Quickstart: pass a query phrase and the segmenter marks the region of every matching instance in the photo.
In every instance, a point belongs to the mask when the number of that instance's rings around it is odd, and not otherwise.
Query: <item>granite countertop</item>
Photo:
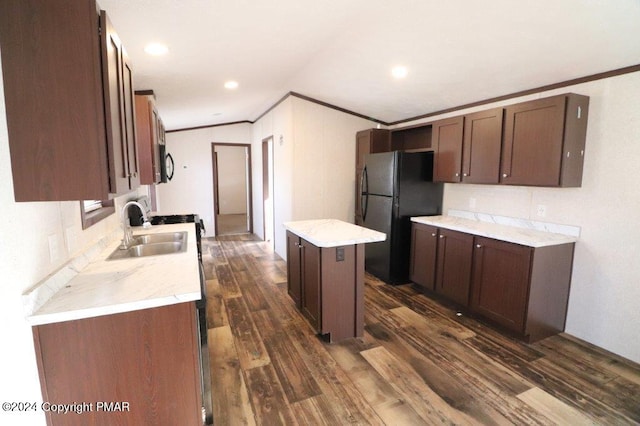
[[[424,224],[490,238],[532,247],[540,247],[572,243],[576,242],[578,239],[573,236],[550,232],[486,222],[470,219],[452,216],[421,216],[419,217],[412,217],[411,221]]]
[[[187,250],[181,253],[114,260],[105,260],[120,245],[120,240],[111,242],[95,259],[91,261],[26,318],[28,323],[37,325],[86,318],[150,308],[197,300],[201,298],[200,277],[197,253],[197,246],[194,223],[185,224],[160,225],[147,229],[134,230],[134,235],[169,232],[188,231]]]
[[[334,219],[321,219],[319,220],[311,220],[288,222],[284,223],[284,227],[288,230],[301,237],[318,247],[334,247],[350,245],[383,241],[386,239],[386,234],[360,226]]]

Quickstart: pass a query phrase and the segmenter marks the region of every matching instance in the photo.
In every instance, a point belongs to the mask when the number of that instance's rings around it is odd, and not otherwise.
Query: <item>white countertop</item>
[[[119,246],[120,240],[110,243],[97,258],[89,263],[62,288],[52,295],[48,301],[33,313],[26,318],[29,323],[35,325],[66,321],[156,307],[191,301],[200,300],[200,277],[197,253],[197,246],[194,223],[185,224],[160,225],[147,229],[134,230],[134,235],[169,232],[188,232],[187,250],[181,253],[116,260],[104,260]]]
[[[286,229],[303,238],[318,247],[334,247],[350,245],[383,241],[386,239],[386,234],[360,226],[334,219],[322,219],[318,220],[311,220],[288,222],[283,224]]]
[[[420,223],[495,239],[523,245],[533,247],[540,247],[570,243],[574,243],[578,240],[576,237],[562,234],[498,224],[451,216],[423,216],[410,218],[413,222]]]

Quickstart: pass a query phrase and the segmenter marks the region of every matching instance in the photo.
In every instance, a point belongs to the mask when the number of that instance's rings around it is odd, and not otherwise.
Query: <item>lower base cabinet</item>
[[[43,400],[52,404],[93,404],[81,414],[46,412],[47,425],[87,425],[91,424],[130,425],[202,425],[202,409],[196,310],[194,303],[190,302],[105,316],[34,326],[33,332]]]
[[[412,279],[419,278],[417,284],[481,316],[531,342],[556,334],[564,330],[570,286],[574,247],[573,243],[534,248],[417,223],[413,223],[412,260]],[[433,288],[422,284],[430,280],[434,283]]]
[[[412,227],[410,271],[410,280],[421,287],[431,290],[435,290],[435,282],[436,260],[438,236],[438,228],[432,226],[413,223]]]
[[[471,267],[473,244],[473,236],[465,233],[444,229],[439,230],[437,257],[436,282],[435,292],[463,306],[467,306],[469,301],[469,293],[471,277]]]
[[[335,247],[318,247],[287,230],[287,259],[288,293],[302,313],[317,333],[327,336],[329,341],[336,341],[351,337],[362,337],[364,332],[364,244],[358,244]]]

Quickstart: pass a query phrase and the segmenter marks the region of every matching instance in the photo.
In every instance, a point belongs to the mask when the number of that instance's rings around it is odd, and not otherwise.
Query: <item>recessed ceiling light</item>
[[[400,65],[393,67],[391,71],[393,77],[397,79],[405,78],[406,77],[408,73],[408,69],[404,66]]]
[[[169,52],[168,51],[168,47],[166,45],[159,43],[151,43],[147,45],[146,45],[144,49],[145,52],[150,55],[155,56],[159,56],[164,55]]]
[[[224,87],[227,89],[231,89],[229,90],[235,89],[239,86],[238,82],[234,81],[231,80],[224,83]]]

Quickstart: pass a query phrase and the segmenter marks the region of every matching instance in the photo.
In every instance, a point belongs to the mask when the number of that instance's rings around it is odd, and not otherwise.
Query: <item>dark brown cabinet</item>
[[[147,95],[147,92],[136,92],[135,97],[138,147],[140,163],[140,179],[142,184],[157,184],[161,182],[161,171],[160,144],[163,133],[159,117],[155,105],[153,93]]]
[[[8,0],[0,2],[0,35],[6,111],[15,197],[16,201],[48,201],[102,199],[131,190],[138,185],[132,76],[130,63],[112,27],[107,26],[105,13],[100,14],[94,0],[64,0],[53,2],[42,0]]]
[[[105,11],[100,12],[100,21],[102,48],[102,70],[104,90],[104,106],[105,110],[107,143],[109,158],[109,179],[112,192],[116,194],[124,193],[139,186],[140,182],[136,139],[135,108],[135,97],[133,87],[133,75],[130,61],[122,44]]]
[[[564,331],[571,277],[574,243],[569,243],[535,248],[418,223],[413,223],[411,269],[411,280],[421,287],[432,291],[507,329],[528,341],[532,342]]]
[[[464,306],[468,305],[471,276],[471,267],[473,244],[473,236],[468,234],[418,223],[412,223],[412,244],[410,277],[411,281],[423,288],[433,291],[452,301]]]
[[[391,150],[410,151],[426,151],[432,149],[432,126],[428,124],[399,129],[391,131]]]
[[[298,308],[301,309],[302,297],[302,260],[300,246],[300,237],[290,232],[286,232],[287,244],[287,290],[289,295],[293,300]]]
[[[433,142],[435,149],[435,163],[434,180],[439,182],[492,183],[499,183],[499,172],[502,135],[503,109],[499,108],[438,121],[433,123]]]
[[[410,280],[421,287],[431,290],[435,290],[435,279],[438,233],[438,228],[424,224],[412,223],[411,253],[410,268]]]
[[[387,152],[391,150],[391,142],[389,130],[381,129],[368,129],[356,133],[356,189],[355,212],[355,224],[362,224],[362,213],[361,196],[362,190],[361,185],[362,173],[365,163],[365,155],[371,153]]]
[[[321,315],[321,249],[301,238],[299,246],[301,251],[302,269],[302,284],[301,311],[316,330],[322,330]]]
[[[330,341],[336,341],[350,337],[362,337],[364,330],[364,245],[360,244],[337,247],[318,247],[295,234],[287,230],[287,268],[288,292],[298,308],[317,333],[328,336]]]
[[[482,237],[475,237],[473,263],[473,281],[470,305],[472,310],[518,334],[531,342],[556,334],[564,330],[570,286],[574,247],[574,243],[533,248]]]
[[[507,106],[505,112],[504,137],[502,152],[501,184],[566,187],[577,187],[581,186],[589,102],[589,97],[575,94],[566,94]]]
[[[471,278],[471,265],[473,250],[473,236],[469,234],[459,232],[446,229],[440,229],[439,232],[437,248],[437,261],[435,291],[448,299],[453,301],[463,306],[467,306],[469,299],[469,293]]]
[[[287,261],[288,283],[288,293],[295,303],[298,308],[307,319],[315,330],[321,331],[321,289],[320,266],[321,258],[320,249],[307,241],[288,231],[287,234]]]
[[[525,319],[530,265],[533,249],[525,246],[480,237],[476,237],[475,248],[475,256],[473,264],[473,277],[474,287],[471,305],[473,310],[510,329],[517,332],[523,332]]]
[[[464,131],[462,161],[462,182],[478,184],[499,184],[501,145],[502,139],[503,111],[502,107],[467,115],[464,118]]]
[[[434,181],[455,183],[461,181],[462,144],[463,140],[463,131],[464,117],[460,116],[437,121],[433,123],[432,134],[432,143],[435,150],[434,167]]]
[[[44,401],[55,403],[93,403],[93,408],[80,414],[68,414],[45,411],[48,425],[127,424],[136,425],[165,424],[202,425],[202,402],[199,360],[199,344],[196,325],[197,317],[195,305],[191,302],[71,321],[35,326],[33,330],[37,362]],[[97,401],[126,403],[122,411],[108,411],[97,409]]]

